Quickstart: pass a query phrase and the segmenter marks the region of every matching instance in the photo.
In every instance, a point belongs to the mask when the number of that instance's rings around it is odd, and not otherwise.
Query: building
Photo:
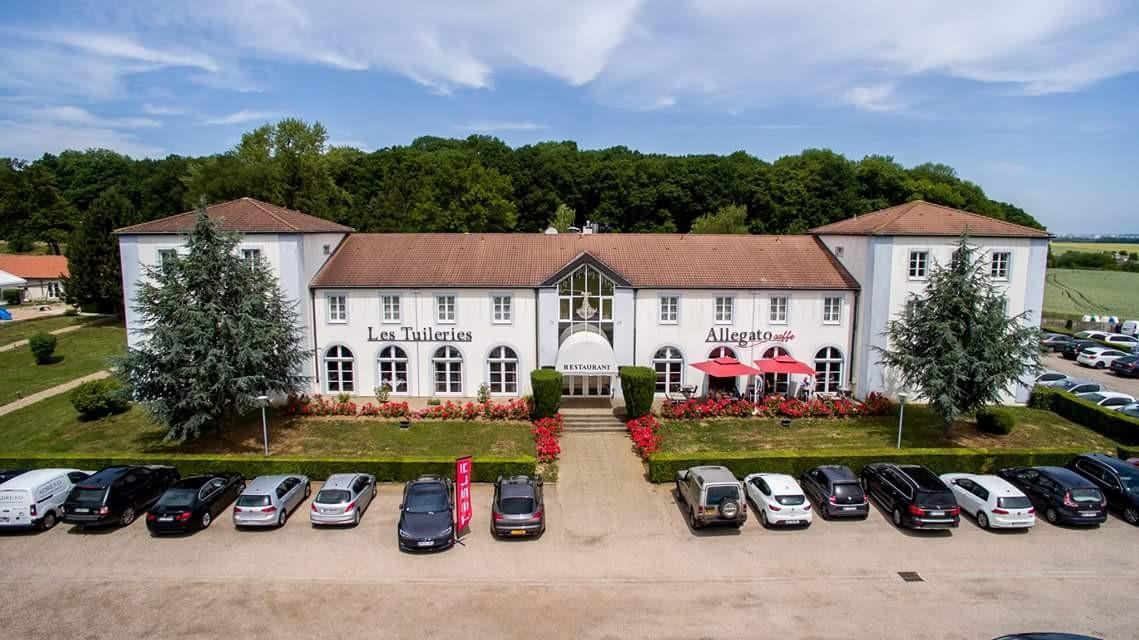
[[[618,367],[635,364],[656,369],[658,394],[723,387],[746,391],[750,380],[711,378],[690,365],[715,357],[733,356],[745,362],[787,354],[816,369],[815,391],[891,391],[889,378],[868,355],[887,319],[904,301],[904,293],[920,286],[923,270],[906,277],[911,246],[925,250],[924,269],[945,258],[966,224],[982,228],[983,217],[921,203],[869,214],[805,235],[596,234],[362,234],[331,222],[244,198],[208,208],[207,214],[224,228],[244,235],[239,251],[251,259],[268,260],[287,295],[297,299],[314,356],[306,371],[313,393],[371,396],[385,383],[394,397],[475,397],[483,384],[494,397],[529,394],[529,371],[544,366],[562,371],[565,396],[619,397]],[[143,267],[178,249],[195,216],[187,213],[119,230],[125,292],[131,296]],[[1038,314],[1045,264],[1035,260],[1035,240],[1048,234],[1002,222],[1002,277],[1010,283],[1010,314],[1032,305]],[[767,376],[764,389],[793,390],[799,381],[784,376]],[[906,234],[905,227],[924,219],[923,235]],[[139,321],[128,312],[128,329]]]
[[[23,287],[23,301],[45,301],[62,299],[63,295],[62,279],[69,275],[67,257],[58,255],[0,255],[0,270],[26,281]]]

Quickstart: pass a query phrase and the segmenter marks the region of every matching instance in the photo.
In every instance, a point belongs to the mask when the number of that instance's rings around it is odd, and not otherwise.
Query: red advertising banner
[[[455,489],[456,495],[456,513],[455,534],[457,538],[461,532],[466,531],[472,518],[471,487],[471,480],[473,461],[471,455],[456,459]]]

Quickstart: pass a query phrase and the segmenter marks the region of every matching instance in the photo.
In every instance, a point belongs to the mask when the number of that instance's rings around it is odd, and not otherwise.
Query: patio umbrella
[[[815,375],[815,370],[808,365],[795,359],[788,355],[780,355],[773,358],[760,359],[755,361],[756,366],[764,373],[787,374]]]
[[[692,363],[691,366],[708,374],[714,377],[733,377],[754,375],[758,375],[763,372],[749,365],[739,362],[736,358],[728,357],[720,357],[705,361]]]

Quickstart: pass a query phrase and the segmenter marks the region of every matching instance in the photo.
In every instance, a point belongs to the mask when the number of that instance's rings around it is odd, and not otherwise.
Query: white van
[[[37,527],[44,531],[53,527],[62,517],[61,508],[70,491],[75,484],[87,478],[92,473],[73,469],[40,469],[26,472],[0,485],[0,529]]]
[[[1122,323],[1120,333],[1127,335],[1139,337],[1139,320],[1127,320]]]

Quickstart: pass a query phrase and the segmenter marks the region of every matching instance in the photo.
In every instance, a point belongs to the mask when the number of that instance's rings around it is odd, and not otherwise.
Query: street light
[[[263,429],[264,451],[265,455],[269,456],[269,446],[267,426],[267,407],[269,403],[269,397],[266,395],[262,395],[255,398],[261,405]]]
[[[898,393],[898,397],[900,401],[899,418],[898,425],[897,448],[901,449],[901,442],[903,425],[904,407],[909,394],[903,391]]]

